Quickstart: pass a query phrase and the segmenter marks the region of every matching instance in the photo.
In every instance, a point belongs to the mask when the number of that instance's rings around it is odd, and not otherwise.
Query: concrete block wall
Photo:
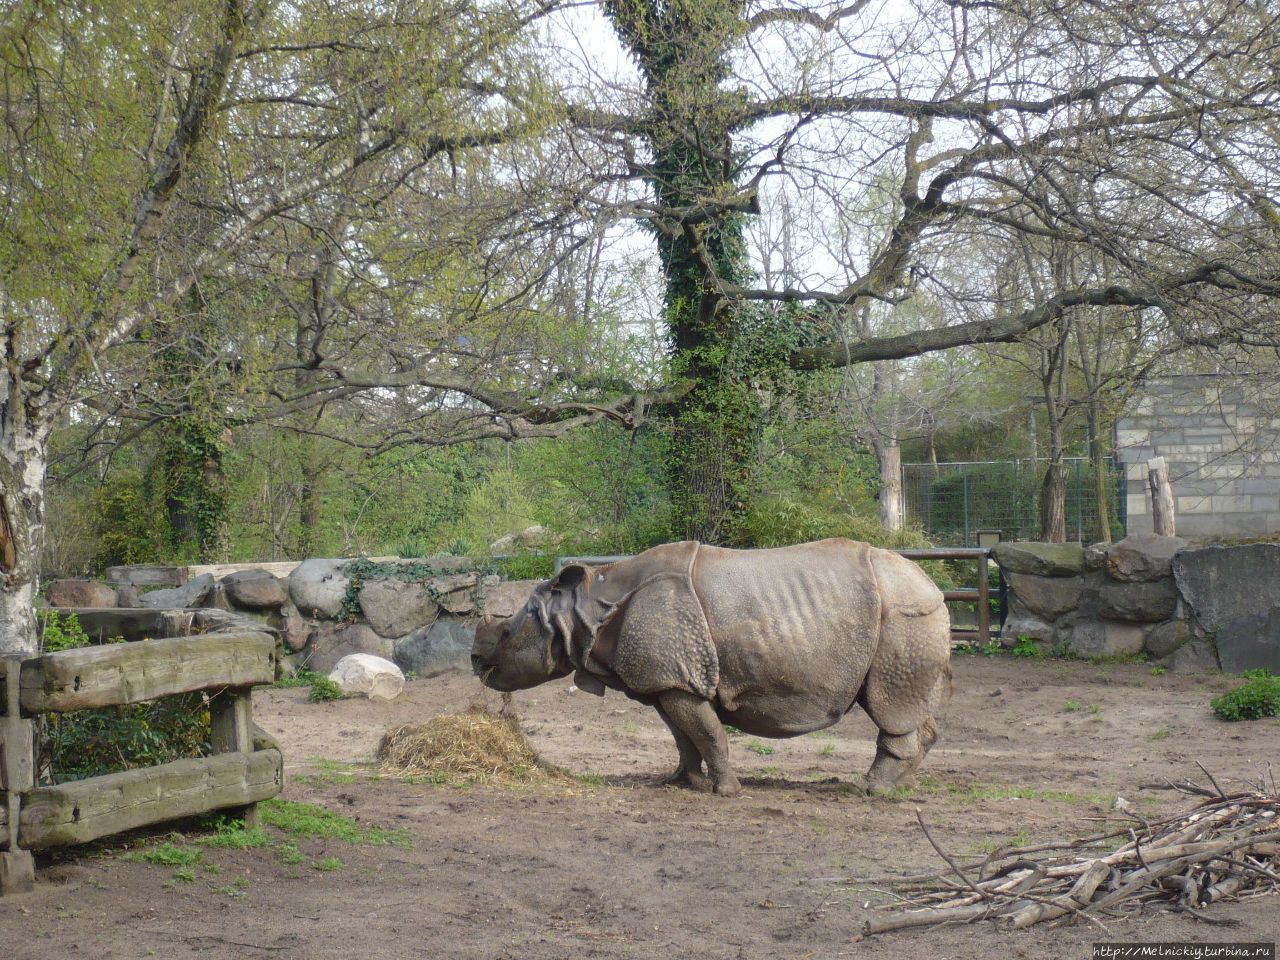
[[[1255,380],[1209,375],[1183,375],[1151,380],[1116,424],[1116,452],[1126,471],[1128,533],[1149,533],[1153,530],[1147,478],[1147,460],[1158,455],[1166,458],[1173,487],[1177,533],[1185,537],[1256,537],[1280,532],[1280,398],[1275,398],[1273,386]]]

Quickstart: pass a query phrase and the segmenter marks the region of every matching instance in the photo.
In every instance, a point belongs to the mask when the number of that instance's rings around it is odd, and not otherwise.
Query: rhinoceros
[[[830,726],[859,704],[879,728],[876,756],[864,780],[871,793],[907,784],[937,736],[936,715],[951,693],[949,616],[941,593],[918,565],[892,552],[842,538],[773,549],[733,550],[688,541],[661,545],[629,559],[600,566],[569,565],[534,589],[526,604],[508,619],[481,622],[472,651],[472,668],[487,687],[502,691],[522,690],[572,673],[578,689],[602,696],[608,687],[655,708],[672,733],[679,753],[679,768],[665,781],[732,795],[741,789],[729,762],[725,724],[762,737],[793,737]]]

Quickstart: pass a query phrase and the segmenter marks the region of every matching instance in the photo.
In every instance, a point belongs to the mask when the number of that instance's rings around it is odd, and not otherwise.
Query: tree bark
[[[879,514],[881,526],[886,530],[895,531],[901,529],[904,521],[903,510],[903,495],[901,465],[901,448],[894,440],[883,438],[875,438],[872,444],[878,461],[881,484],[879,494]]]
[[[1174,498],[1165,457],[1157,457],[1148,461],[1148,477],[1152,503],[1153,530],[1156,535],[1171,537],[1176,536],[1174,509]]]
[[[34,601],[38,588],[38,561],[43,543],[44,525],[44,485],[47,460],[47,437],[6,429],[0,431],[0,538],[0,655],[34,656],[37,651],[37,636]]]
[[[1101,426],[1100,405],[1095,395],[1089,402],[1088,412],[1089,448],[1094,481],[1094,492],[1099,531],[1099,542],[1112,543],[1110,510],[1111,480],[1105,458],[1105,450]]]

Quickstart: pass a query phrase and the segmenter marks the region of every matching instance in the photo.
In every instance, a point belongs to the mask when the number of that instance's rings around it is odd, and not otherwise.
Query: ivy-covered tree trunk
[[[179,413],[165,428],[160,465],[170,544],[177,557],[206,562],[225,560],[228,550],[228,490],[224,464],[226,449],[225,426],[219,414],[220,393],[219,360],[210,354],[217,339],[216,325],[201,285],[195,285],[184,302],[189,310],[176,317],[169,343],[163,353],[160,388],[172,396]]]
[[[733,542],[747,504],[753,451],[761,415],[752,382],[752,359],[746,347],[739,307],[720,296],[713,278],[704,276],[694,251],[714,265],[718,279],[741,283],[748,271],[740,214],[708,209],[734,191],[736,164],[727,108],[730,94],[720,87],[727,75],[727,51],[746,28],[741,0],[608,0],[605,9],[643,74],[652,110],[646,131],[653,155],[645,175],[661,213],[654,224],[665,277],[665,316],[673,357],[674,374],[695,384],[673,410],[673,442],[669,470],[676,536],[708,542]]]

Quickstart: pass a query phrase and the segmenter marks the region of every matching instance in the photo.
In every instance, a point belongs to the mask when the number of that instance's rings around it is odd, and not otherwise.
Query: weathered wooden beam
[[[211,747],[213,753],[240,752],[251,752],[253,748],[253,727],[251,709],[251,687],[227,688],[214,695],[210,701]]]
[[[1175,503],[1169,474],[1165,458],[1161,456],[1147,461],[1149,487],[1152,500],[1152,510],[1153,530],[1156,535],[1170,537],[1175,536]]]
[[[62,651],[23,661],[20,681],[22,709],[27,712],[70,711],[149,700],[167,695],[226,686],[239,687],[273,682],[276,664],[276,642],[266,633],[247,632],[164,639]]]
[[[193,611],[170,609],[120,608],[57,608],[60,615],[74,614],[86,634],[100,642],[117,637],[121,637],[129,641],[190,635],[192,629]]]
[[[127,584],[138,586],[156,586],[175,587],[183,585],[187,582],[187,568],[182,566],[117,566],[106,568],[106,578],[108,582],[116,585]]]
[[[153,824],[197,815],[211,810],[244,807],[279,794],[282,783],[282,757],[276,749],[248,753],[227,753],[200,759],[184,759],[167,764],[32,790],[24,796],[19,834],[20,845],[26,849],[45,849],[87,842],[97,838]]]
[[[254,730],[252,718],[252,687],[225,688],[210,699],[211,749],[216,754],[235,752],[251,752],[254,748]],[[254,803],[238,811],[247,828],[259,825],[258,807]]]
[[[0,895],[6,895],[31,892],[34,888],[34,859],[31,853],[25,850],[10,850],[0,854]]]

